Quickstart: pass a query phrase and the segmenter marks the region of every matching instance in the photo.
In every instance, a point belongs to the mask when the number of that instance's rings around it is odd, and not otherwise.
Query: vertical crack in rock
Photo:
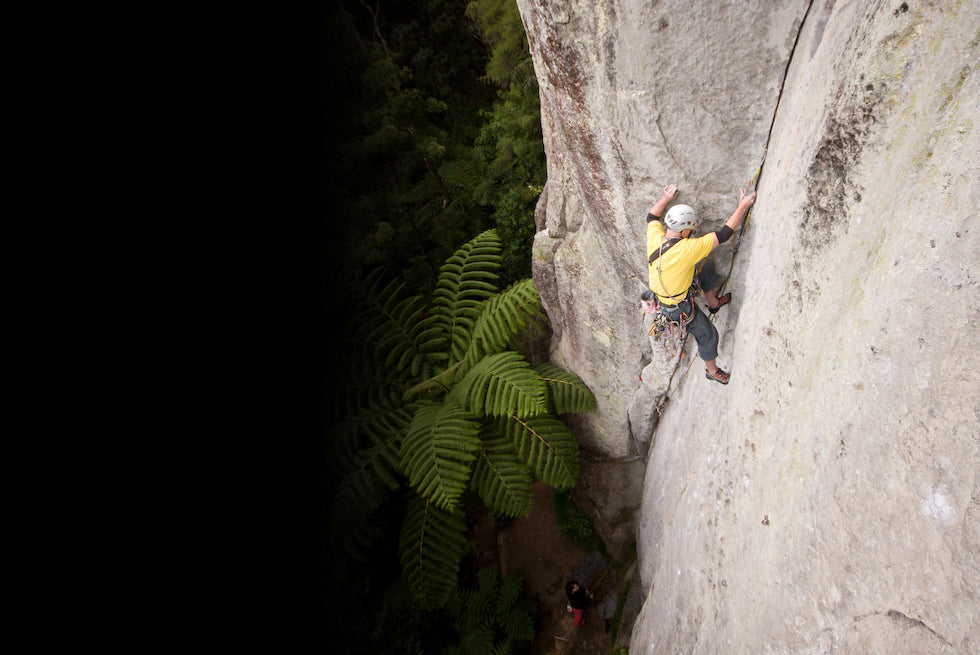
[[[783,74],[775,106],[773,112],[769,130],[768,130],[765,148],[760,164],[760,168],[759,177],[761,177],[761,169],[764,164],[768,151],[769,144],[771,140],[776,118],[783,95],[790,68],[799,44],[800,37],[807,22],[814,0],[810,0],[804,13],[796,33],[793,46],[790,51]]]
[[[658,111],[655,122],[664,144],[664,147],[671,159],[686,179],[690,179],[690,177],[671,147],[670,143],[665,134],[662,128],[660,120],[661,116],[660,112]]]

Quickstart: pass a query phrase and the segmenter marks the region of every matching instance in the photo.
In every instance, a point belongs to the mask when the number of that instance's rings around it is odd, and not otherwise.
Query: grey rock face
[[[579,374],[597,392],[599,410],[576,426],[584,446],[614,458],[649,453],[637,531],[641,579],[648,595],[633,632],[631,653],[980,653],[980,309],[977,212],[980,205],[980,5],[966,1],[744,2],[729,7],[676,1],[558,2],[519,0],[541,88],[549,181],[539,206],[533,275],[555,326],[554,360]],[[758,197],[728,287],[736,298],[715,320],[721,336],[719,363],[734,374],[728,387],[705,380],[692,343],[679,361],[648,336],[636,298],[646,286],[643,218],[666,184],[675,182],[712,229],[728,216],[765,152]],[[714,255],[726,273],[731,252],[725,244]]]
[[[645,259],[645,215],[667,184],[675,181],[682,188],[680,200],[697,208],[712,230],[729,216],[737,202],[739,185],[746,186],[762,158],[783,72],[807,3],[800,0],[772,8],[767,1],[706,8],[687,2],[557,2],[522,0],[518,3],[526,26],[541,91],[543,123],[549,180],[539,205],[532,274],[554,325],[553,360],[582,376],[597,395],[598,409],[577,427],[584,446],[615,457],[643,453],[654,425],[649,409],[666,389],[674,363],[652,348],[639,309],[638,295],[648,286]]]

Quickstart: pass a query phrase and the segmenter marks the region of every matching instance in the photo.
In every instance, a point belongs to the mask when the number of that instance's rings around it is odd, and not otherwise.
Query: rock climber
[[[738,205],[724,225],[716,231],[694,238],[693,233],[699,222],[695,209],[685,204],[673,205],[664,218],[664,210],[678,195],[677,184],[669,184],[647,215],[647,247],[650,288],[641,294],[641,302],[646,313],[660,312],[672,322],[686,324],[688,332],[694,335],[697,343],[699,356],[706,364],[706,379],[728,384],[730,375],[716,365],[718,334],[713,324],[693,301],[692,287],[696,276],[711,314],[731,300],[731,292],[719,298],[716,291],[721,281],[707,257],[716,247],[729,239],[738,228],[756,198],[755,190],[741,190]]]
[[[574,617],[574,624],[577,628],[585,623],[586,611],[591,602],[594,597],[592,593],[582,587],[577,580],[572,580],[566,584],[565,588],[571,610]]]

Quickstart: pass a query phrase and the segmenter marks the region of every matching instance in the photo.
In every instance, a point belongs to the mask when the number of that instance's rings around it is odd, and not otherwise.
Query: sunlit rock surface
[[[553,359],[588,381],[599,399],[599,410],[575,425],[584,447],[612,458],[648,457],[637,531],[641,583],[648,592],[630,643],[630,653],[978,653],[980,648],[980,361],[977,220],[980,204],[980,6],[975,2],[618,2],[519,0],[540,84],[549,180],[538,210],[533,274],[554,324]],[[728,285],[736,299],[716,316],[721,338],[719,363],[733,374],[728,387],[706,380],[692,343],[679,361],[648,335],[636,298],[646,285],[643,218],[666,184],[675,182],[712,229],[726,219],[765,154],[757,201]],[[714,255],[724,273],[732,256],[728,243]]]

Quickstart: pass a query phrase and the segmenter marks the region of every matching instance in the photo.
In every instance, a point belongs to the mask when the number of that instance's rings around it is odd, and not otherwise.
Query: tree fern
[[[413,488],[421,495],[445,510],[452,510],[468,483],[472,470],[472,463],[480,446],[478,435],[480,424],[475,421],[454,402],[435,403],[425,403],[416,411],[401,446],[401,466]]]
[[[401,282],[385,282],[380,271],[365,277],[351,313],[350,337],[341,344],[351,367],[331,381],[340,387],[336,409],[349,411],[329,432],[334,447],[325,451],[337,481],[329,514],[341,548],[361,558],[382,532],[370,519],[392,493],[411,488],[419,497],[410,504],[400,535],[399,551],[406,579],[419,600],[431,606],[444,604],[455,585],[456,572],[466,546],[466,528],[457,509],[468,488],[493,510],[509,516],[527,516],[532,500],[531,485],[534,478],[559,487],[573,486],[578,474],[578,446],[567,427],[550,413],[590,411],[595,399],[577,376],[547,364],[533,369],[518,350],[526,331],[547,318],[532,282],[527,279],[499,292],[496,287],[502,245],[495,231],[487,231],[470,240],[445,261],[431,297],[410,296]],[[527,635],[526,626],[513,618],[516,635]],[[493,613],[510,615],[496,598]],[[474,648],[486,641],[472,636],[468,643]]]
[[[574,412],[587,412],[595,410],[595,397],[591,391],[578,376],[549,363],[545,363],[534,368],[540,379],[546,383],[552,403],[552,408],[555,414],[562,414]]]
[[[471,487],[480,497],[487,506],[505,515],[515,517],[528,515],[532,502],[532,485],[533,479],[528,468],[519,458],[516,450],[508,439],[495,431],[485,429],[481,434],[482,446],[471,480]]]
[[[416,597],[424,607],[442,607],[456,586],[456,577],[460,561],[467,547],[465,522],[462,511],[446,512],[424,498],[416,497],[410,502],[399,540],[399,552],[403,571]]]
[[[579,448],[574,436],[564,423],[549,414],[522,419],[515,416],[506,417],[499,422],[502,432],[511,440],[522,460],[526,462],[537,478],[554,487],[565,488],[574,486],[579,472],[578,462]]]
[[[547,320],[538,294],[531,280],[527,279],[517,283],[491,298],[485,303],[473,330],[473,337],[468,346],[465,356],[466,369],[486,355],[498,353],[512,346],[517,336],[527,329],[530,324]]]
[[[458,402],[468,411],[477,415],[498,417],[514,414],[521,416],[533,416],[547,412],[546,386],[519,352],[507,351],[483,358],[453,388],[448,397]]]

